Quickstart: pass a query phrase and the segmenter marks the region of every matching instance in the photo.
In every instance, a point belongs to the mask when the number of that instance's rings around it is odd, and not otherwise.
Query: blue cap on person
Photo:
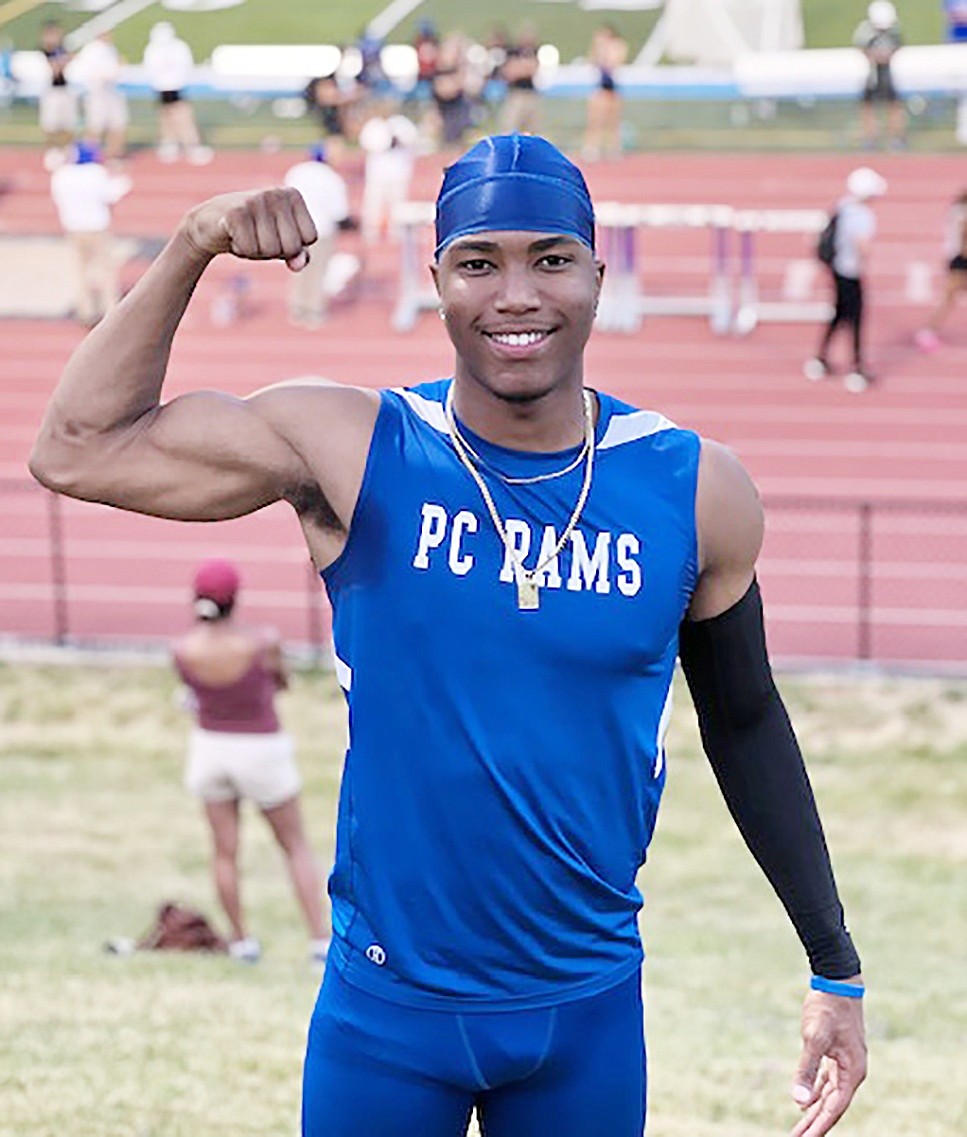
[[[485,137],[446,170],[436,205],[436,258],[457,238],[486,231],[525,231],[567,235],[595,250],[594,212],[589,192],[581,171],[554,145],[540,136],[512,134]]]
[[[326,148],[322,142],[313,144],[309,148],[308,153],[310,160],[321,163],[325,163],[327,159]]]
[[[74,144],[74,162],[78,165],[95,163],[99,163],[102,159],[102,152],[100,146],[93,142],[83,141],[79,141]]]

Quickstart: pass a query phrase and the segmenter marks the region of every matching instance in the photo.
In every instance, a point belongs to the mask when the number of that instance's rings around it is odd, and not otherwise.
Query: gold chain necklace
[[[453,409],[453,384],[447,394],[444,407],[449,436],[459,459],[476,483],[513,569],[517,590],[518,609],[522,611],[539,609],[539,586],[536,575],[560,554],[575,528],[586,503],[591,487],[595,449],[595,436],[591,395],[587,389],[583,390],[585,442],[581,452],[585,459],[585,468],[582,486],[570,518],[556,546],[531,570],[526,569],[510,543],[509,535],[488,487],[473,462],[470,450],[458,429]]]
[[[452,418],[451,429],[476,465],[508,485],[529,485],[562,477],[577,468],[585,459],[589,445],[586,437],[576,457],[564,467],[548,473],[529,476],[511,476],[505,474],[483,458],[460,430],[455,418]]]

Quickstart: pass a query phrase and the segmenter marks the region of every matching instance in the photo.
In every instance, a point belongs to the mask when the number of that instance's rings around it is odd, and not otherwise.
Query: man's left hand
[[[867,1060],[862,1000],[810,990],[804,1002],[802,1016],[803,1050],[792,1090],[793,1098],[805,1114],[792,1132],[791,1137],[822,1137],[834,1127],[846,1111],[858,1087],[866,1077]]]

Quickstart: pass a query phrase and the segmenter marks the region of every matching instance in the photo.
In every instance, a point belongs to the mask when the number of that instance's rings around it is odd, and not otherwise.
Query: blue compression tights
[[[303,1096],[303,1137],[463,1137],[475,1104],[485,1137],[641,1137],[644,1131],[646,1074],[640,977],[638,973],[603,993],[547,1009],[462,1014],[409,1008],[377,998],[347,984],[329,964],[312,1019],[305,1062]]]

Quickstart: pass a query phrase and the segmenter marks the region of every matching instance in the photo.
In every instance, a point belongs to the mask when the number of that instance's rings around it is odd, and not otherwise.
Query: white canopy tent
[[[644,46],[636,62],[642,65],[654,65],[663,56],[675,62],[692,63],[702,66],[727,66],[748,53],[794,50],[803,47],[804,39],[800,0],[666,0],[664,12],[652,35]]]

